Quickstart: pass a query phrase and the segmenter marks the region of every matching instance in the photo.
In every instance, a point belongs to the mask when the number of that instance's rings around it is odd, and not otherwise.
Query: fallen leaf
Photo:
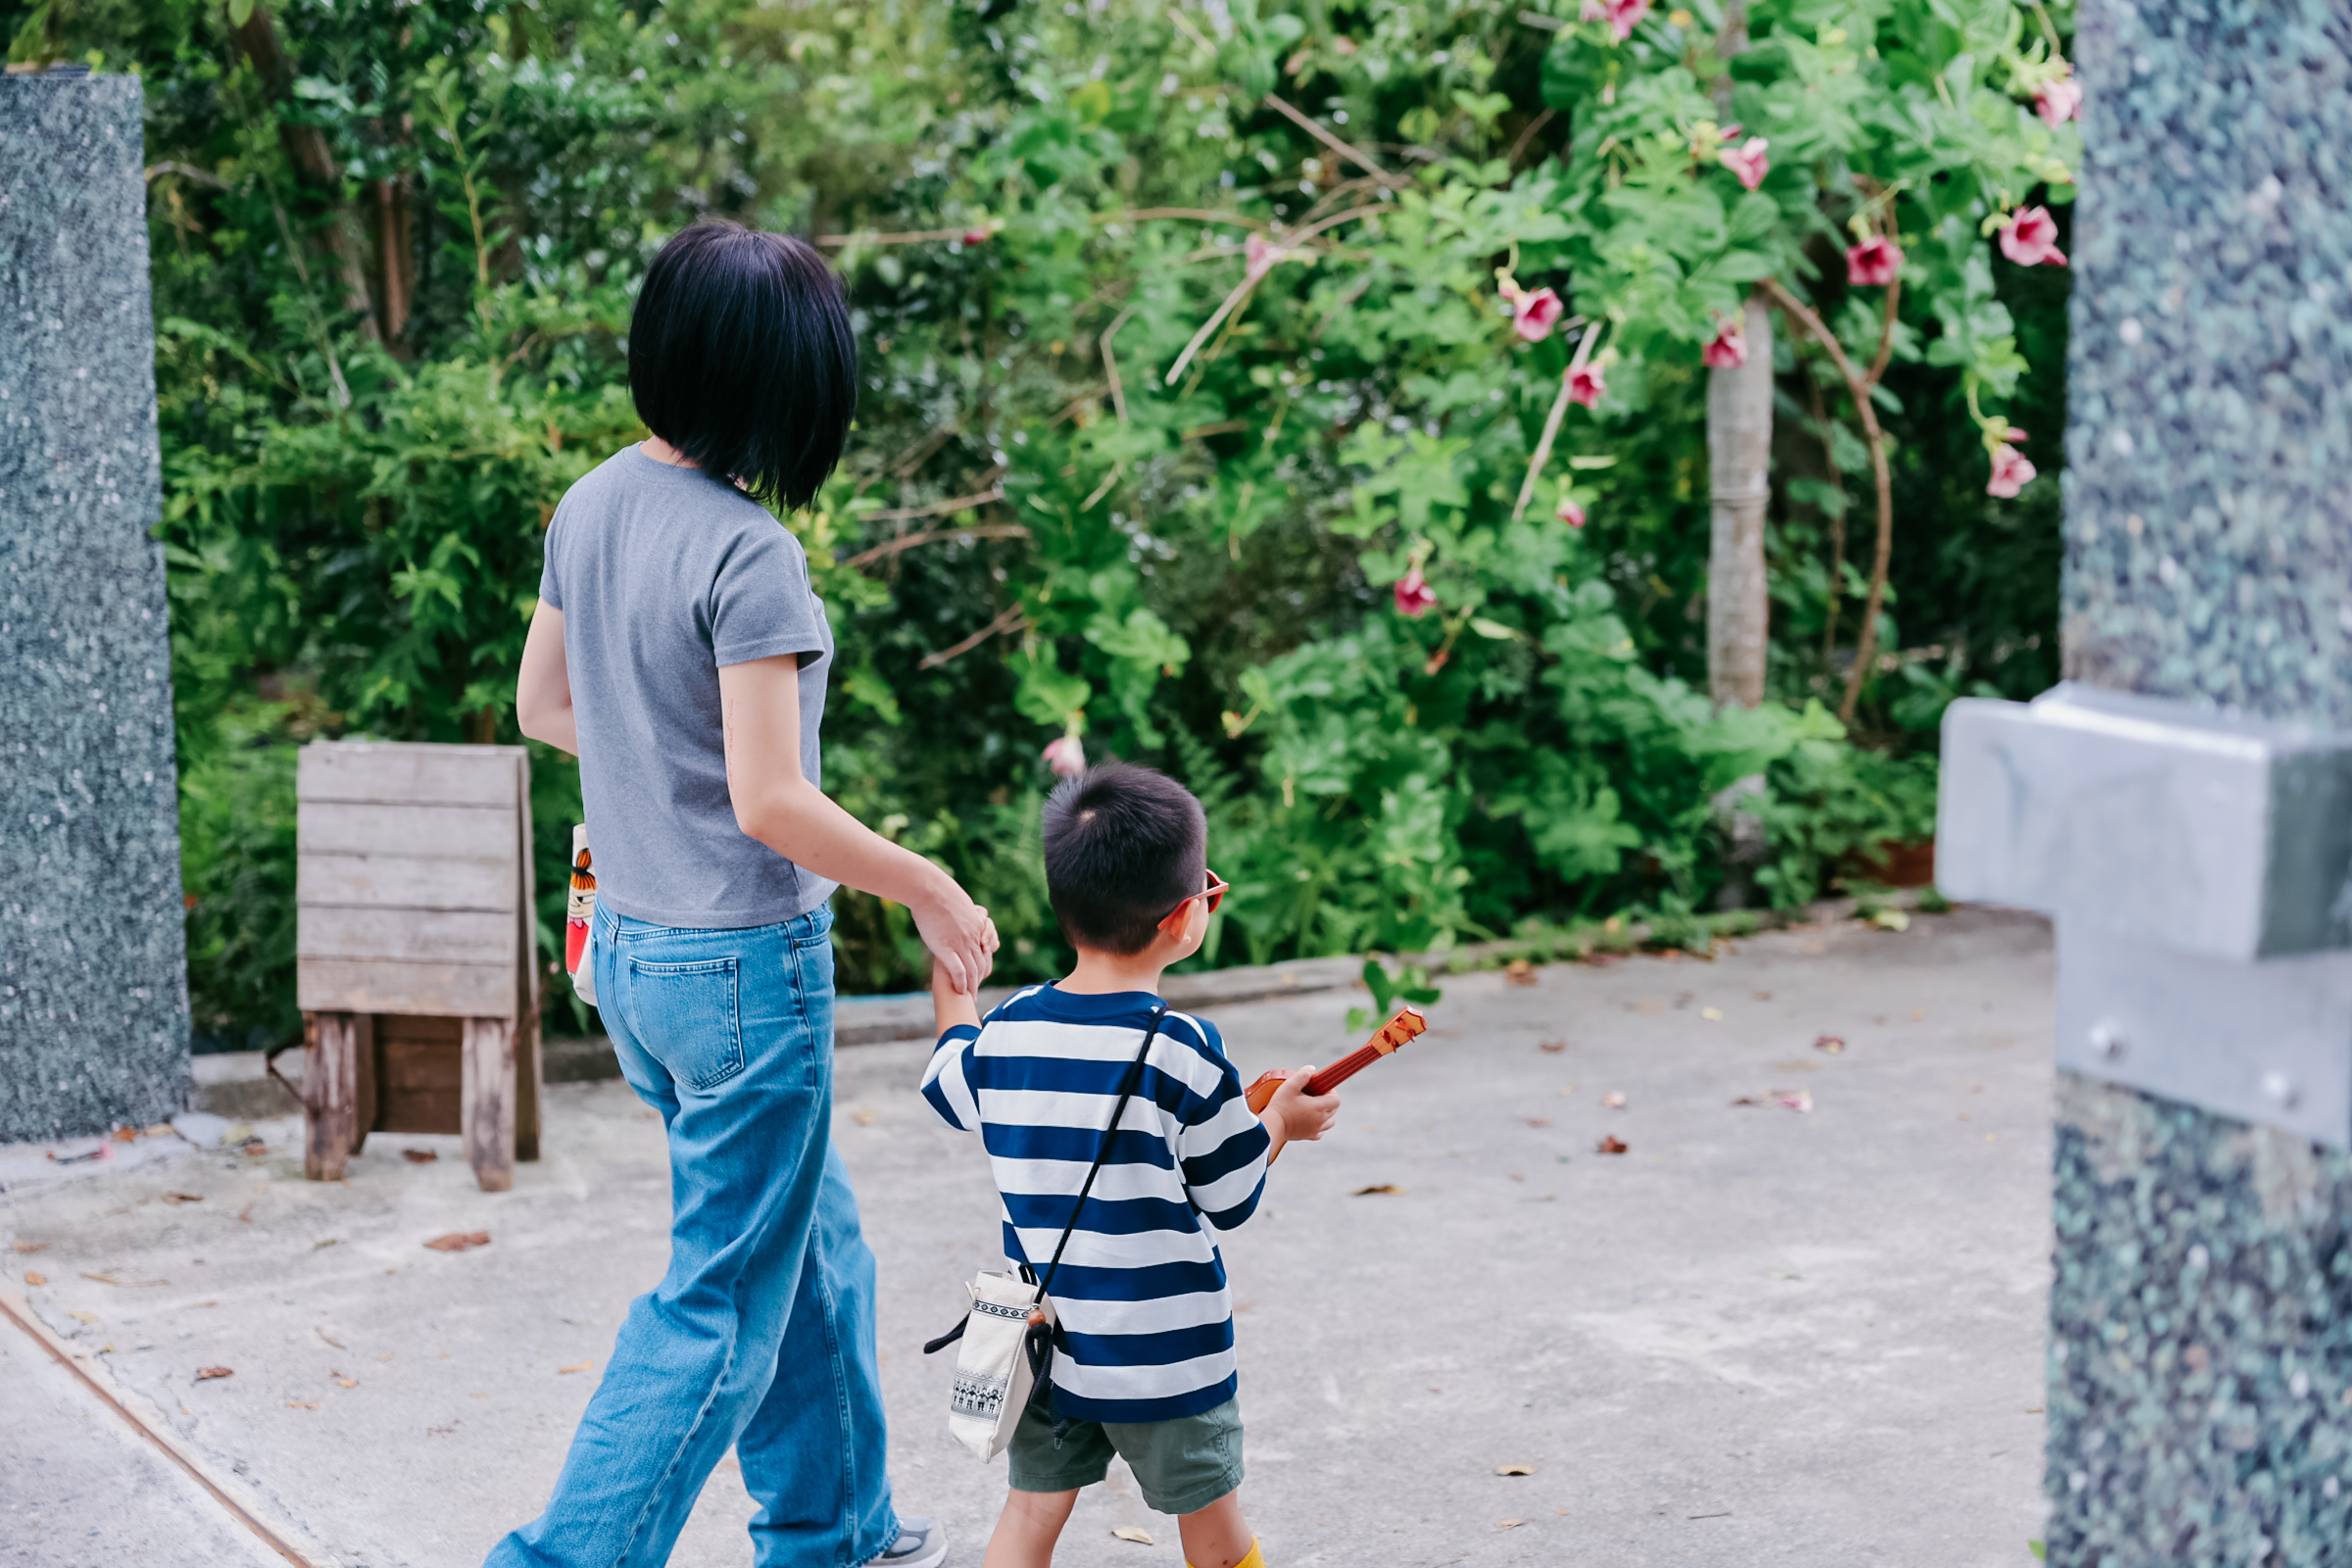
[[[210,1366],[197,1369],[194,1381],[203,1381],[226,1378],[233,1376],[233,1370],[224,1366]]]
[[[1516,986],[1534,986],[1540,983],[1531,961],[1523,957],[1512,960],[1504,969],[1505,984]]]
[[[109,1135],[117,1142],[127,1143],[135,1141],[139,1135],[136,1129],[128,1127],[118,1127]]]
[[[1603,1138],[1595,1148],[1596,1152],[1606,1154],[1623,1154],[1629,1151],[1630,1146],[1613,1135]]]
[[[1723,1021],[1724,1013],[1718,1008],[1711,1006],[1701,1008],[1701,1017],[1707,1021]]]
[[[23,1242],[12,1243],[12,1250],[20,1253],[29,1254],[34,1253],[47,1250],[50,1244]]]
[[[286,1407],[314,1410],[319,1408],[318,1403],[310,1401],[286,1400],[284,1402]]]
[[[340,1349],[347,1349],[348,1347],[326,1335],[322,1327],[315,1325],[315,1333],[325,1343],[331,1347]]]
[[[1817,1050],[1833,1054],[1842,1054],[1846,1047],[1846,1043],[1841,1036],[1831,1034],[1823,1034],[1818,1036],[1814,1044]]]
[[[148,1279],[121,1279],[108,1274],[85,1272],[80,1277],[97,1282],[122,1287],[148,1287],[169,1285],[169,1280],[160,1278]]]
[[[1654,1015],[1663,1012],[1663,1003],[1653,1000],[1643,1000],[1628,1004],[1628,1010],[1646,1015]]]
[[[256,1137],[249,1139],[239,1146],[239,1152],[250,1157],[261,1157],[268,1152],[266,1142]]]
[[[1142,1528],[1130,1526],[1113,1527],[1110,1533],[1114,1538],[1126,1542],[1150,1545],[1154,1544],[1152,1536]]]
[[[853,1111],[852,1118],[859,1126],[870,1126],[875,1124],[878,1118],[878,1112],[868,1107],[858,1107]]]
[[[1532,1464],[1518,1463],[1505,1463],[1497,1466],[1495,1472],[1499,1476],[1532,1476],[1535,1472],[1535,1468]]]
[[[437,1151],[420,1149],[403,1149],[402,1157],[407,1161],[419,1164],[434,1162],[439,1158]]]
[[[199,1202],[204,1200],[203,1195],[178,1192],[168,1192],[162,1195],[164,1202],[174,1205],[191,1202]]]
[[[153,1138],[171,1134],[173,1130],[169,1123],[158,1123],[143,1129],[142,1136]]]
[[[1567,1045],[1565,1041],[1540,1043],[1539,1049],[1543,1052],[1548,1054],[1562,1054],[1566,1049]]]
[[[47,1282],[46,1276],[38,1272],[28,1270],[24,1276],[24,1283],[29,1287],[36,1287],[45,1286]]]
[[[1627,1104],[1627,1097],[1621,1092],[1611,1091],[1603,1095],[1602,1103],[1609,1108],[1624,1108]]]
[[[1754,1000],[1765,1002],[1773,1001],[1773,992],[1766,990],[1751,990],[1751,995]]]
[[[1575,1092],[1578,1086],[1572,1083],[1565,1086],[1560,1090],[1560,1094],[1563,1098],[1572,1096]]]
[[[338,1245],[338,1239],[328,1238],[314,1245],[314,1251],[323,1250]]]
[[[1750,1107],[1759,1106],[1765,1102],[1754,1096],[1741,1096],[1729,1102],[1731,1106],[1737,1107],[1746,1106]]]
[[[1881,908],[1870,914],[1869,923],[1876,928],[1891,932],[1906,931],[1910,922],[1907,912],[1893,908]]]
[[[1911,1021],[1920,1021],[1924,1020],[1924,1010],[1920,1009],[1915,1009],[1909,1014]]]
[[[577,1373],[592,1370],[594,1364],[592,1359],[575,1364],[558,1367],[559,1375]]]
[[[1813,1101],[1808,1089],[1792,1092],[1773,1091],[1772,1096],[1773,1102],[1784,1108],[1800,1113],[1810,1113],[1813,1109]]]
[[[1402,1187],[1393,1184],[1383,1183],[1355,1189],[1351,1196],[1395,1195],[1401,1195],[1406,1191]]]
[[[250,1224],[251,1220],[253,1205],[249,1203],[236,1217],[239,1222]]]
[[[1497,1530],[1507,1530],[1521,1527],[1527,1522],[1523,1519],[1513,1518],[1496,1522]]]
[[[98,1321],[97,1315],[78,1311],[69,1311],[65,1314],[84,1324],[93,1324]]]
[[[1997,1142],[1997,1134],[1988,1133],[1984,1136],[1984,1141],[1989,1144]]]
[[[427,1249],[449,1252],[456,1252],[490,1244],[490,1236],[485,1230],[466,1233],[449,1233],[429,1240],[422,1244]]]
[[[386,1352],[376,1357],[379,1362],[387,1362],[394,1359],[395,1352]]]

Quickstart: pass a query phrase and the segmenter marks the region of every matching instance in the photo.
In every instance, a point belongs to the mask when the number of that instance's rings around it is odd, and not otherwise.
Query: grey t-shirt
[[[565,494],[547,530],[541,599],[564,615],[564,647],[579,740],[582,793],[602,904],[620,914],[670,926],[736,929],[792,919],[825,902],[837,884],[808,872],[741,831],[734,814],[725,766],[718,667],[788,654],[798,655],[803,776],[820,784],[818,736],[834,644],[822,603],[813,593],[802,545],[758,503],[700,470],[660,464],[632,444],[589,472]]]

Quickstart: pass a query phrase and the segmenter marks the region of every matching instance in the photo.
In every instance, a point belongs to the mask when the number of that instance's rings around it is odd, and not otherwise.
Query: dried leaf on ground
[[[488,1245],[491,1239],[486,1230],[465,1233],[449,1233],[429,1240],[422,1244],[427,1249],[448,1252],[455,1252]]]
[[[24,1282],[29,1287],[38,1287],[43,1286],[47,1283],[46,1276],[38,1272],[28,1271],[24,1275]]]
[[[868,1107],[858,1107],[852,1112],[853,1120],[859,1126],[870,1126],[875,1124],[878,1118],[878,1112]]]
[[[421,1149],[403,1149],[402,1157],[407,1161],[420,1164],[438,1161],[438,1151]]]
[[[169,1204],[175,1205],[191,1202],[199,1202],[204,1200],[204,1195],[179,1192],[167,1192],[162,1195],[163,1200]]]
[[[1543,1052],[1548,1054],[1561,1054],[1567,1049],[1567,1042],[1563,1041],[1540,1043],[1539,1049]]]
[[[1712,1006],[1706,1006],[1701,1009],[1701,1017],[1707,1021],[1722,1021],[1724,1017],[1722,1010]]]
[[[340,1349],[347,1349],[348,1347],[326,1335],[322,1327],[315,1325],[315,1333],[325,1343],[331,1347]]]
[[[1595,1148],[1596,1152],[1604,1154],[1623,1154],[1629,1151],[1630,1145],[1612,1135],[1603,1138]]]
[[[1402,1195],[1406,1190],[1395,1184],[1384,1183],[1367,1186],[1354,1190],[1350,1196]]]
[[[594,1364],[593,1360],[585,1360],[576,1364],[562,1366],[557,1369],[559,1375],[578,1373],[592,1370]]]
[[[233,1369],[223,1366],[209,1366],[198,1368],[195,1374],[195,1381],[203,1381],[227,1378],[233,1376]]]
[[[254,1204],[248,1204],[236,1217],[239,1222],[250,1224]]]
[[[1496,1522],[1497,1530],[1508,1530],[1520,1527],[1526,1523],[1525,1519],[1513,1518]]]
[[[174,1132],[169,1122],[155,1124],[143,1129],[142,1136],[151,1138],[163,1136]]]
[[[99,1319],[96,1314],[77,1311],[68,1311],[65,1315],[84,1324],[95,1324]]]
[[[17,1252],[26,1254],[35,1253],[47,1250],[50,1244],[19,1241],[12,1243],[12,1250]]]
[[[319,1408],[318,1402],[295,1400],[284,1400],[285,1407],[313,1410]]]
[[[1842,1037],[1826,1033],[1817,1037],[1815,1044],[1816,1049],[1828,1054],[1841,1054],[1846,1048],[1846,1043]]]
[[[116,1142],[128,1143],[135,1141],[139,1135],[136,1129],[128,1127],[117,1127],[110,1135]]]
[[[96,1282],[122,1287],[155,1287],[169,1285],[169,1280],[161,1278],[141,1279],[122,1279],[108,1274],[83,1271],[81,1277]]]
[[[1609,1108],[1624,1108],[1627,1104],[1627,1097],[1621,1092],[1611,1091],[1603,1095],[1602,1103]]]
[[[1110,1533],[1116,1539],[1127,1542],[1149,1545],[1154,1544],[1152,1536],[1142,1528],[1130,1526],[1113,1527]]]
[[[357,1380],[339,1376],[334,1376],[334,1381],[341,1387],[348,1389],[358,1387]]]
[[[1909,914],[1899,909],[1888,907],[1876,910],[1869,916],[1869,923],[1879,929],[1893,932],[1906,931],[1910,922]]]
[[[1523,1119],[1533,1128],[1545,1128],[1553,1125],[1548,1118],[1539,1117],[1528,1117]]]
[[[1774,1091],[1771,1097],[1774,1103],[1784,1108],[1800,1113],[1810,1113],[1813,1109],[1813,1102],[1809,1090],[1800,1090],[1795,1092]]]
[[[1532,1476],[1535,1472],[1535,1468],[1532,1464],[1520,1463],[1505,1463],[1497,1466],[1495,1472],[1499,1476]]]
[[[1523,957],[1512,960],[1505,968],[1504,977],[1507,984],[1515,986],[1536,986],[1540,981],[1531,962]]]

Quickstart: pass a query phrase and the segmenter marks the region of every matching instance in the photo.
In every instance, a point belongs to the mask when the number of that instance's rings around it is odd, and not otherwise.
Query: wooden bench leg
[[[358,1094],[360,1031],[358,1016],[347,1012],[318,1012],[307,1056],[304,1095],[306,1105],[305,1177],[315,1181],[342,1181],[358,1128]]]
[[[514,1021],[506,1018],[468,1017],[464,1021],[463,1044],[462,1124],[467,1157],[481,1190],[492,1193],[512,1190],[516,1149],[516,1104]]]

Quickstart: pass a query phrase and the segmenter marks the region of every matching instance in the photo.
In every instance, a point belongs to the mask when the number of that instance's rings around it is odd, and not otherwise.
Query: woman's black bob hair
[[[816,252],[798,239],[720,220],[699,220],[670,239],[652,262],[634,309],[628,344],[629,380],[637,413],[649,429],[710,474],[737,481],[755,500],[795,509],[807,507],[840,459],[857,403],[857,349],[840,285]]]

